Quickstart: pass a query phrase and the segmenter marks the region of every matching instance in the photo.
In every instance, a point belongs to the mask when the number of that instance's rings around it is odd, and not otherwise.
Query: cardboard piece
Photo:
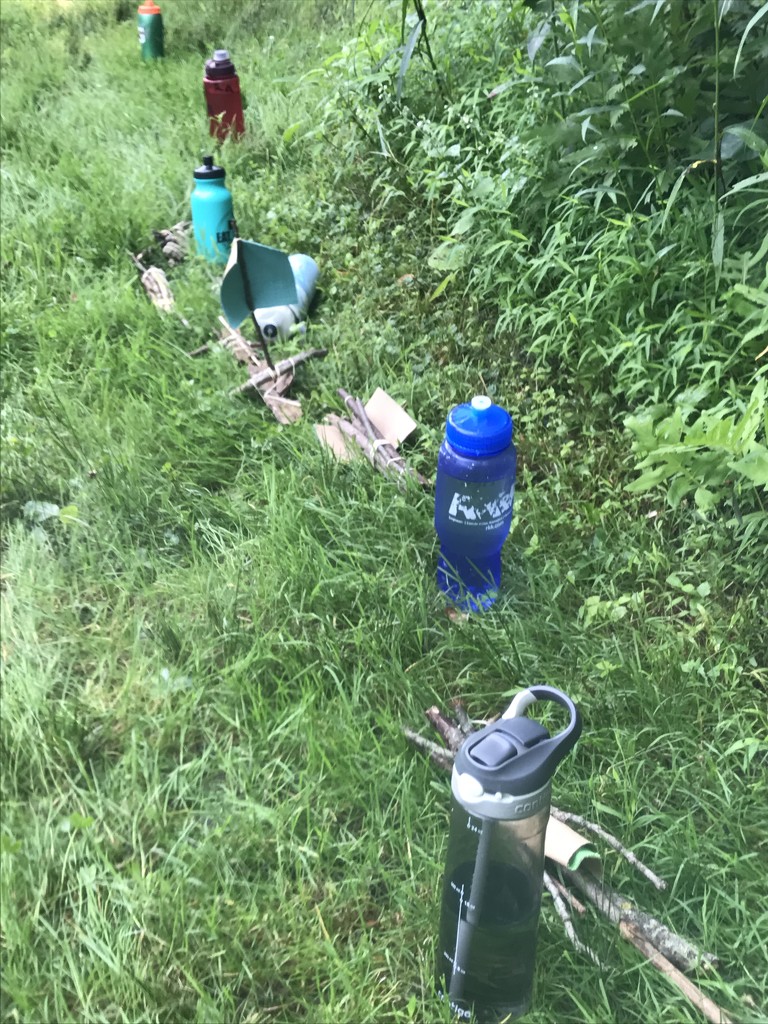
[[[371,422],[395,449],[403,441],[417,428],[417,424],[401,406],[385,392],[381,388],[377,388],[365,406],[366,413]]]
[[[335,457],[342,461],[350,461],[355,457],[355,453],[352,449],[351,444],[343,433],[333,424],[316,424],[314,428],[316,434],[321,443],[327,447],[330,448]]]
[[[598,874],[602,867],[598,852],[591,842],[580,835],[564,823],[550,816],[547,828],[545,843],[545,856],[564,867],[575,870],[586,860],[590,861],[589,867]]]

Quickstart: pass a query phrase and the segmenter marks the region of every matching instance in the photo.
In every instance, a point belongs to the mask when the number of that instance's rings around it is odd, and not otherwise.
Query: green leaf
[[[729,468],[748,479],[758,487],[768,488],[768,449],[760,445],[756,445],[747,455],[740,459],[728,462]]]
[[[675,470],[666,463],[642,474],[639,478],[625,486],[625,490],[630,493],[640,493],[649,490],[660,483],[670,475]]]
[[[723,194],[723,199],[731,195],[744,189],[748,188],[768,182],[768,172],[763,172],[744,179],[736,184],[727,192]]]
[[[301,126],[301,122],[298,121],[288,127],[283,133],[282,138],[284,143],[289,143],[295,135],[298,130]]]
[[[455,236],[465,234],[472,226],[473,221],[477,208],[473,207],[463,212],[459,219],[451,230],[451,234]]]
[[[526,43],[528,57],[532,64],[540,48],[544,42],[550,31],[550,23],[548,19],[539,23],[535,29],[529,35]]]
[[[742,125],[728,126],[723,132],[723,135],[730,135],[735,137],[741,141],[746,147],[759,154],[766,152],[768,149],[768,143],[756,133],[752,130]]]
[[[743,47],[750,32],[755,26],[768,12],[768,1],[763,5],[750,20],[747,25],[742,36],[734,61],[733,74],[735,78],[737,70]]]
[[[405,75],[409,66],[416,45],[424,23],[419,19],[412,30],[406,45],[397,77],[396,84],[396,97],[399,102],[401,100]]]
[[[78,508],[74,503],[61,508],[58,513],[58,518],[61,523],[67,526],[76,525],[87,525],[78,516]]]
[[[18,840],[13,839],[4,833],[0,835],[0,854],[7,855],[13,855],[19,852],[22,847],[22,843]]]
[[[453,272],[444,277],[429,297],[429,301],[432,302],[436,300],[445,290],[450,283],[455,279],[457,273]]]
[[[704,512],[711,510],[716,503],[717,497],[713,492],[704,487],[698,487],[694,494],[694,500],[698,509]]]

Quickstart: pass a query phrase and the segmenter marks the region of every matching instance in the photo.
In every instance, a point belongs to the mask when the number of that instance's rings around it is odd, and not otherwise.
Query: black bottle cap
[[[205,62],[205,76],[211,79],[216,79],[232,77],[236,74],[235,67],[230,58],[228,51],[223,49],[219,50],[215,50],[213,57]]]
[[[456,756],[454,769],[460,774],[468,774],[476,779],[486,792],[520,796],[536,792],[548,783],[560,762],[573,747],[580,736],[582,725],[581,716],[575,704],[562,692],[550,686],[529,687],[529,693],[538,700],[551,700],[563,706],[569,711],[570,721],[565,729],[552,738],[544,725],[524,717],[502,718],[471,736],[462,746]]]
[[[218,166],[214,165],[212,156],[207,156],[203,158],[203,165],[195,169],[194,174],[194,179],[198,180],[219,179],[223,180],[226,174],[225,170]]]

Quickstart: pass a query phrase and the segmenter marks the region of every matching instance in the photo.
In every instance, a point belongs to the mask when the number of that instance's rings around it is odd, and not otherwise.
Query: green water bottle
[[[160,8],[153,0],[146,0],[138,8],[138,33],[142,58],[146,60],[164,57],[164,34],[162,16]]]

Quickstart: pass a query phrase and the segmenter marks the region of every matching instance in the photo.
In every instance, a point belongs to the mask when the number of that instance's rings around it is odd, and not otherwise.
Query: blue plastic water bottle
[[[501,550],[509,532],[512,518],[516,470],[516,450],[512,442],[513,424],[510,415],[486,396],[477,396],[469,403],[454,407],[447,417],[445,437],[439,452],[435,499],[435,527],[440,543],[440,554],[437,573],[438,586],[463,610],[478,611],[490,607],[497,598],[501,575]]]
[[[236,225],[233,212],[232,196],[225,184],[225,169],[214,165],[212,156],[206,156],[201,167],[194,170],[195,187],[191,197],[192,222],[197,252],[213,263],[226,264],[229,257],[231,244],[236,234]]]

